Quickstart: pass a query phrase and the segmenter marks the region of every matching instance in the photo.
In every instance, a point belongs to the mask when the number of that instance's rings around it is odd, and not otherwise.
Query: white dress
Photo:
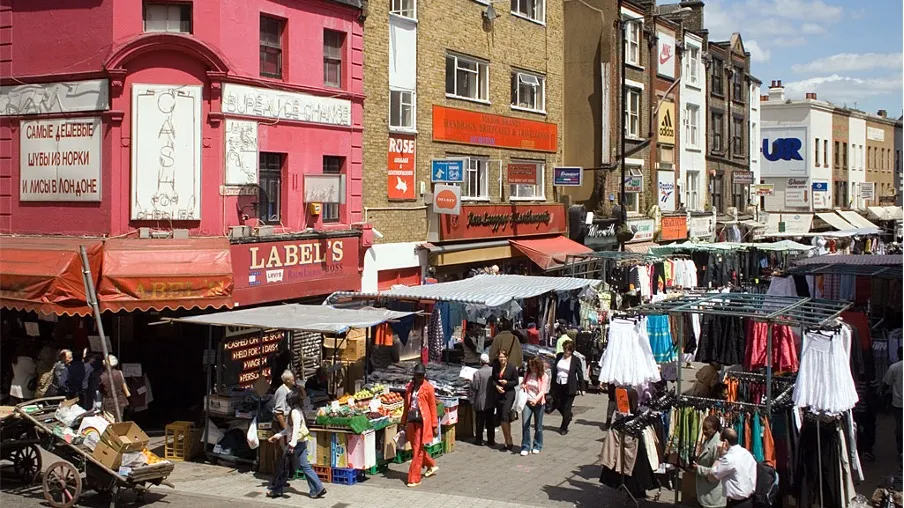
[[[852,409],[858,400],[855,385],[850,369],[848,353],[851,339],[850,333],[845,326],[840,331],[830,334],[826,332],[808,331],[805,336],[798,375],[793,394],[793,401],[797,407],[809,407],[812,411],[834,413],[839,413]]]
[[[612,383],[623,386],[638,386],[647,382],[657,382],[661,379],[658,367],[655,361],[646,329],[646,319],[640,319],[636,324],[634,321],[615,318],[610,323],[608,334],[608,344],[599,362],[601,370],[599,378],[602,383]]]

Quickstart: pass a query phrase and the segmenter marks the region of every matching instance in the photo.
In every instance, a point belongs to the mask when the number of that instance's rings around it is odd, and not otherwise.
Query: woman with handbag
[[[565,436],[568,432],[568,427],[572,419],[572,408],[575,396],[583,385],[584,380],[580,361],[573,356],[574,348],[574,343],[569,340],[563,343],[563,352],[558,354],[553,365],[553,397],[555,406],[562,416],[562,421],[559,432]]]
[[[493,379],[497,393],[496,402],[496,420],[501,426],[505,442],[501,450],[512,451],[513,447],[513,441],[511,433],[511,422],[517,420],[517,413],[512,411],[515,399],[515,389],[518,384],[518,372],[516,367],[508,361],[508,355],[506,350],[500,350],[493,371]]]
[[[522,391],[527,395],[527,402],[522,413],[522,434],[521,455],[525,456],[530,453],[537,454],[541,452],[543,444],[543,420],[545,397],[548,384],[548,378],[544,361],[538,357],[532,357],[528,363],[528,369],[524,377],[521,387]],[[534,430],[533,443],[531,443],[530,425],[532,417],[534,421]]]
[[[273,498],[282,496],[284,489],[288,484],[289,475],[298,469],[302,470],[309,487],[310,498],[323,498],[326,494],[326,490],[307,459],[307,443],[306,439],[310,433],[307,428],[302,411],[302,394],[296,389],[292,389],[286,397],[286,403],[290,410],[287,427],[270,438],[268,442],[275,443],[286,437],[288,441],[282,456],[282,460],[278,461],[276,470],[272,478],[268,489],[267,496]]]
[[[403,412],[401,423],[412,449],[412,459],[409,469],[407,487],[417,487],[421,481],[421,469],[426,466],[427,470],[424,476],[429,477],[437,473],[438,468],[433,460],[426,451],[426,447],[436,436],[438,428],[435,393],[433,386],[429,382],[425,382],[426,372],[424,365],[419,363],[414,367],[412,380],[406,387]]]

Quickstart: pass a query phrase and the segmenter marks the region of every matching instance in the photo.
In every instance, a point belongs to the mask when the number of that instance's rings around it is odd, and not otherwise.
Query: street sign
[[[464,166],[464,159],[433,159],[431,175],[433,183],[459,183],[463,182]]]
[[[554,167],[554,186],[581,186],[582,182],[583,168],[579,167]]]
[[[433,211],[438,214],[457,215],[461,214],[461,187],[453,185],[436,184],[434,191]]]

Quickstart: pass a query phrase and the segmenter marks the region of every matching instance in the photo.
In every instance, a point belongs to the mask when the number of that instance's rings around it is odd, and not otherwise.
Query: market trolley
[[[12,462],[13,471],[16,478],[26,484],[31,484],[36,480],[42,469],[42,458],[38,445],[41,441],[38,433],[34,426],[25,420],[16,416],[14,407],[5,406],[0,411],[0,459]]]
[[[11,434],[31,428],[38,443],[29,443],[23,448],[37,453],[37,472],[41,470],[38,446],[62,459],[51,464],[43,474],[43,491],[45,500],[54,508],[69,508],[77,502],[82,492],[83,485],[99,493],[111,493],[111,507],[116,505],[123,490],[134,490],[141,499],[151,485],[162,485],[174,469],[174,463],[164,462],[133,469],[127,477],[109,468],[93,457],[92,452],[82,444],[72,444],[54,433],[48,423],[54,420],[54,415],[64,397],[52,397],[29,401],[16,406],[13,414],[3,419],[0,428],[3,432],[5,456],[7,427]],[[31,476],[31,463],[27,457],[19,467],[24,473],[19,477],[34,482],[38,474]]]

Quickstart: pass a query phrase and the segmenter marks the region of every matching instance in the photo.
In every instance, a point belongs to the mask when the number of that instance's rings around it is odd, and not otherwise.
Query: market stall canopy
[[[869,217],[876,220],[883,221],[899,220],[904,219],[904,209],[899,206],[888,206],[884,207],[880,206],[868,206]]]
[[[566,277],[553,277],[510,275],[484,275],[456,281],[407,287],[399,287],[384,291],[371,293],[357,292],[343,292],[335,293],[329,297],[328,301],[333,301],[337,298],[348,297],[381,298],[412,300],[447,301],[452,302],[478,304],[494,307],[506,304],[514,300],[530,298],[557,291],[570,291],[600,284],[601,280]]]
[[[219,308],[232,306],[233,275],[229,241],[225,238],[192,238],[184,240],[166,239],[161,240],[145,239],[111,239],[106,241],[103,250],[103,269],[97,291],[101,309],[105,311],[162,310],[166,309]]]
[[[799,260],[795,263],[799,265],[818,264],[867,265],[901,266],[904,261],[904,256],[900,255],[847,255],[829,254],[831,255],[816,256]]]
[[[854,226],[843,218],[833,212],[818,212],[816,214],[817,218],[824,222],[824,223],[838,231],[846,231],[859,229],[855,226]]]
[[[275,329],[305,331],[332,335],[341,334],[352,328],[368,328],[390,321],[399,319],[416,313],[372,308],[344,309],[323,305],[289,304],[220,312],[209,314],[167,319],[171,321],[176,321],[201,325],[263,329]]]
[[[791,237],[804,236],[810,231],[812,224],[813,214],[807,213],[783,213],[781,214],[771,213],[768,218],[765,229],[761,235],[764,237]],[[782,232],[781,224],[785,224]]]
[[[873,228],[878,229],[878,226],[868,220],[855,211],[847,210],[837,210],[836,212],[848,222],[852,225],[858,228]]]
[[[642,243],[626,244],[624,247],[625,252],[628,252],[636,254],[646,254],[651,251],[651,249],[658,246],[658,244],[651,242],[640,242]]]
[[[706,251],[713,252],[726,251],[750,248],[754,248],[765,251],[808,251],[814,248],[791,240],[782,240],[777,242],[755,243],[717,242],[718,243],[700,242],[686,242],[678,244],[658,245],[650,249],[651,254],[663,256],[676,252],[687,251]]]
[[[2,237],[0,241],[0,304],[3,308],[38,312],[43,314],[84,316],[92,313],[86,299],[79,248],[81,244],[85,246],[92,275],[96,279],[100,271],[102,243],[100,239],[90,238],[22,237]]]
[[[590,254],[593,250],[583,245],[562,236],[558,236],[549,238],[529,239],[510,240],[511,245],[518,251],[529,258],[544,271],[563,267],[569,263],[569,256],[576,256]]]

